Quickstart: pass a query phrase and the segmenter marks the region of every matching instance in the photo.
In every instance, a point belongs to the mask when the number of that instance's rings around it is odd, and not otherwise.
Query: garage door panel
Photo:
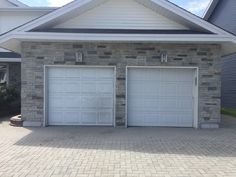
[[[113,105],[113,100],[110,99],[110,98],[112,95],[108,96],[107,97],[105,96],[98,98],[97,104],[98,102],[97,106],[98,104],[98,108],[111,108],[115,105]]]
[[[78,95],[74,94],[74,96],[72,93],[72,96],[68,96],[68,94],[61,94],[59,95],[58,93],[58,96],[50,96],[49,99],[50,99],[49,103],[49,107],[52,108],[59,108],[57,107],[63,108],[80,107],[81,103],[81,97],[75,97]]]
[[[65,68],[61,68],[60,70],[57,68],[50,68],[50,70],[48,70],[48,76],[49,80],[51,78],[59,78],[65,75],[66,73],[66,69]]]
[[[100,82],[97,84],[97,88],[96,88],[98,93],[108,93],[108,94],[112,92],[110,91],[114,88],[113,81],[111,80],[107,81],[106,82],[104,81]]]
[[[96,84],[93,82],[81,82],[81,90],[82,94],[91,94],[96,93]]]
[[[112,124],[112,121],[114,121],[108,118],[111,117],[113,113],[112,114],[112,110],[109,111],[105,112],[101,112],[99,113],[98,122],[102,124],[106,124],[104,125],[108,124],[108,125]]]
[[[158,82],[150,81],[140,80],[142,81],[132,81],[132,85],[130,85],[128,89],[132,95],[135,94],[147,94],[151,92],[156,92],[154,93],[158,94],[158,90],[160,89],[160,86]],[[147,85],[149,85],[151,86],[147,88]],[[145,92],[143,91],[146,90]]]
[[[49,125],[112,125],[113,121],[114,109],[114,69],[110,68],[73,68],[67,67],[65,68],[49,68],[48,75],[48,113]],[[104,117],[100,116],[104,115]]]
[[[132,81],[132,86],[131,84],[128,90],[129,92],[130,90],[130,95],[145,95],[150,96],[148,95],[155,96],[163,96],[164,93],[166,97],[167,96],[180,96],[178,97],[187,96],[192,96],[193,94],[192,88],[193,82],[187,82],[179,83],[173,82],[169,83],[163,82],[156,83],[153,81]],[[132,89],[132,93],[131,91]]]
[[[193,127],[193,108],[194,104],[193,96],[194,74],[193,70],[189,69],[175,69],[135,68],[129,68],[128,71],[128,90],[127,88],[128,94],[128,125],[133,126],[170,126]]]
[[[134,108],[139,109],[146,109],[150,110],[157,109],[167,109],[172,108],[170,109],[175,109],[182,110],[180,109],[186,110],[186,108],[189,109],[193,107],[193,101],[192,97],[185,97],[180,99],[183,99],[180,101],[179,99],[181,98],[178,97],[164,97],[166,96],[158,97],[159,96],[154,97],[148,96],[150,97],[137,95],[131,95],[137,97],[129,100],[130,109]],[[141,100],[143,101],[140,101]]]
[[[110,70],[106,70],[105,72],[99,72],[104,70],[105,69],[101,68],[97,68],[98,73],[97,71],[97,77],[99,78],[108,79],[112,79],[113,81],[114,77],[114,71]]]
[[[59,83],[59,81],[57,82],[50,82],[50,85],[53,85],[53,87],[49,87],[49,93],[52,94],[69,93],[67,92],[73,93],[77,93],[81,92],[81,88],[80,84],[70,83],[63,82]],[[66,84],[66,88],[65,86]]]
[[[57,110],[59,109],[50,111],[49,117],[50,116],[52,117],[49,120],[49,124],[52,125],[62,125],[66,123],[66,125],[72,125],[72,123],[76,123],[80,122],[80,118],[81,116],[79,112],[78,111],[74,111],[70,110],[71,111],[62,110]]]
[[[88,108],[92,109],[96,109],[98,104],[97,105],[97,100],[96,95],[92,95],[88,96],[82,96],[81,101],[81,108],[88,109]]]
[[[160,126],[179,127],[189,127],[190,123],[191,125],[193,121],[189,120],[189,116],[191,116],[190,112],[179,112],[184,115],[186,116],[180,116],[176,115],[176,112],[163,111],[157,112],[143,112],[139,111],[141,112],[137,112],[137,114],[132,114],[131,112],[130,116],[135,116],[136,117],[135,120],[130,120],[129,123],[130,125],[135,126]],[[174,124],[172,123],[175,122]]]
[[[65,68],[64,71],[65,69],[64,73],[65,73],[64,77],[66,78],[70,78],[67,80],[74,79],[80,79],[81,77],[81,71],[76,68],[70,68],[69,70]]]
[[[94,112],[89,111],[91,112],[83,112],[85,111],[81,112],[82,118],[82,122],[81,123],[86,125],[87,124],[93,124],[93,125],[97,124],[97,115],[98,113],[94,111]]]
[[[63,122],[66,122],[68,124],[80,122],[81,116],[79,112],[77,111],[67,111],[65,112],[64,113]]]

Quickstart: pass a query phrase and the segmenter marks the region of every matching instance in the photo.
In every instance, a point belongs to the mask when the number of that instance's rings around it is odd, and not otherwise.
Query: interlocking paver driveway
[[[0,176],[4,177],[13,176],[30,176],[34,177],[41,176],[66,176],[71,177],[75,176],[88,177],[120,177],[122,176],[145,177],[236,177],[236,129],[201,130],[187,129],[163,128],[133,128],[125,129],[81,127],[59,127],[37,128],[16,128],[10,127],[6,124],[0,124]]]

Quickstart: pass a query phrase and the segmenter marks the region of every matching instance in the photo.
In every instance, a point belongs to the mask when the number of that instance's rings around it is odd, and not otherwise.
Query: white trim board
[[[0,62],[21,62],[21,58],[0,58]]]

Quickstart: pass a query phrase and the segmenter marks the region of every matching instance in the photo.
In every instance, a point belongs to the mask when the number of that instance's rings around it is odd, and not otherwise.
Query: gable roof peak
[[[155,11],[169,18],[171,18],[183,25],[191,27],[189,29],[207,31],[217,34],[228,34],[227,32],[207,22],[195,15],[166,0],[133,0],[143,5],[151,10]],[[98,6],[99,5],[110,0],[75,0],[66,5],[50,13],[28,23],[22,26],[15,30],[21,32],[31,31],[35,29],[39,29],[45,27],[70,19],[76,15],[79,15]]]

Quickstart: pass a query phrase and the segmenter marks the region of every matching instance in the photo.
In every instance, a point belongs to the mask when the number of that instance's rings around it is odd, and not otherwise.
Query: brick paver
[[[170,128],[133,128],[125,129],[81,127],[59,127],[37,128],[13,128],[4,123],[0,125],[0,177],[6,177],[10,176],[19,177],[63,177],[61,176],[70,177],[141,177],[236,177],[236,129],[231,128],[227,129],[209,130],[180,129]]]

